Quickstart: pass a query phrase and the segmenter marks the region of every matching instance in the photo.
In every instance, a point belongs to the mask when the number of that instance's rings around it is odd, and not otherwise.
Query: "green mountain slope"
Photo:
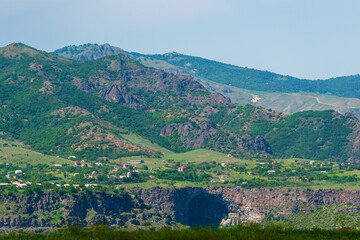
[[[320,81],[303,80],[288,76],[281,75],[269,72],[235,66],[201,58],[184,55],[176,53],[170,53],[162,55],[147,55],[136,53],[128,53],[128,55],[140,62],[146,66],[164,70],[176,74],[181,74],[190,75],[200,82],[209,90],[218,92],[231,99],[232,102],[241,104],[248,103],[286,113],[292,113],[307,110],[321,110],[332,109],[341,113],[352,112],[355,116],[360,117],[359,83],[360,77],[356,76],[342,77]],[[77,59],[79,55],[83,60],[88,59],[94,59],[88,55],[101,57],[110,54],[115,54],[103,49],[111,48],[107,44],[103,45],[86,44],[79,46],[71,46],[55,51],[55,54],[70,58]],[[69,54],[69,48],[76,54]]]
[[[245,89],[261,91],[280,92],[293,92],[291,93],[302,92],[330,93],[341,97],[351,97],[360,98],[360,75],[341,77],[324,80],[310,80],[294,78],[295,77],[281,75],[266,71],[262,71],[254,69],[235,66],[201,58],[175,53],[170,53],[162,55],[145,55],[137,53],[130,53],[136,58],[144,64],[147,62],[153,61],[152,66],[156,65],[158,61],[163,61],[177,67],[189,73],[194,76],[212,81]]]
[[[159,156],[162,148],[155,148],[148,144],[138,144],[123,134],[135,134],[174,152],[180,152],[192,149],[204,148],[243,157],[302,157],[342,161],[359,159],[359,121],[351,116],[342,116],[332,111],[310,112],[288,116],[258,107],[248,105],[240,106],[232,103],[222,95],[211,92],[189,76],[177,75],[146,67],[122,54],[109,56],[91,61],[74,61],[33,49],[22,44],[12,44],[0,51],[0,95],[0,131],[4,134],[21,140],[36,150],[49,154],[64,156],[74,154],[91,159],[102,157],[113,158],[131,155],[146,155]]]

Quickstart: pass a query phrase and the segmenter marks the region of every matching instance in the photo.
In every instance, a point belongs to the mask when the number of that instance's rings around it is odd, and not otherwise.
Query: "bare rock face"
[[[242,222],[260,222],[265,218],[266,214],[270,212],[272,208],[283,208],[281,214],[286,215],[298,212],[305,212],[323,205],[346,203],[360,208],[360,191],[352,190],[347,191],[331,190],[306,191],[294,190],[251,189],[243,189],[240,187],[209,187],[205,189],[187,187],[180,189],[167,189],[159,188],[134,190],[135,192],[144,202],[144,203],[171,215],[178,222],[192,226],[197,225],[233,225]],[[223,219],[228,217],[230,220]]]
[[[161,130],[160,135],[161,136],[170,136],[172,132],[176,129],[177,125],[178,124],[171,124],[167,126]]]
[[[128,92],[125,86],[121,84],[115,84],[117,85],[112,85],[103,90],[99,93],[99,97],[105,99],[110,102],[117,103],[124,103],[130,105],[130,106],[135,105],[140,102],[139,101],[135,96]]]
[[[50,192],[27,195],[16,194],[2,195],[0,197],[2,211],[6,209],[6,214],[0,215],[0,232],[11,229],[26,228],[42,230],[49,228],[59,227],[64,223],[85,226],[89,224],[102,222],[113,225],[124,226],[127,222],[134,221],[138,222],[143,220],[154,221],[154,219],[160,223],[166,219],[161,213],[154,211],[148,211],[143,203],[137,198],[128,194],[117,195],[111,194],[98,194],[94,193],[86,195],[80,194],[67,195]],[[61,212],[60,219],[53,218],[55,214],[59,215]],[[133,214],[133,211],[140,211],[140,214]]]
[[[120,195],[92,193],[86,196],[82,194],[69,195],[50,192],[29,195],[13,194],[4,194],[0,196],[2,212],[6,209],[6,214],[0,215],[0,230],[22,228],[48,228],[60,226],[62,222],[84,226],[91,223],[104,222],[112,225],[123,226],[129,223],[139,225],[139,221],[149,221],[153,223],[160,223],[159,227],[164,226],[165,219],[192,226],[226,226],[235,225],[241,222],[261,222],[269,212],[274,209],[281,209],[278,215],[284,215],[315,210],[320,206],[344,203],[354,206],[347,211],[357,210],[360,206],[360,191],[352,190],[345,191],[335,190],[321,190],[313,191],[266,189],[244,189],[240,187],[210,187],[206,188],[188,187],[176,189],[162,188],[157,187],[149,189],[133,189],[128,193]],[[61,219],[54,219],[54,215],[61,211]]]
[[[90,49],[74,57],[75,60],[93,60],[101,58],[107,56],[117,54],[121,54],[128,55],[125,51],[119,48],[111,46],[112,45],[106,44],[102,44],[104,45],[95,45]]]
[[[203,118],[198,122],[197,127],[194,127],[193,123],[189,122],[182,123],[176,124],[171,124],[162,129],[160,133],[161,136],[168,136],[172,134],[176,130],[180,137],[180,139],[183,143],[184,147],[189,148],[198,148],[202,147],[206,144],[207,140],[218,133],[214,125],[209,119]]]
[[[243,138],[246,143],[248,149],[254,150],[259,152],[263,152],[268,154],[272,154],[272,150],[269,143],[261,136],[256,136],[255,139],[248,133],[244,135],[243,134]]]

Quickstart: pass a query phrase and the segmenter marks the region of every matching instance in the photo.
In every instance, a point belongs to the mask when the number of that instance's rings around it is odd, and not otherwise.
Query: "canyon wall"
[[[105,223],[112,227],[122,227],[134,229],[145,227],[161,228],[178,226],[178,224],[193,226],[207,226],[234,225],[240,222],[260,222],[270,213],[278,216],[314,211],[320,206],[344,203],[350,205],[345,211],[358,211],[360,204],[360,191],[352,190],[341,191],[337,190],[308,190],[246,189],[239,187],[211,187],[205,188],[187,187],[176,189],[166,188],[134,189],[119,194],[83,192],[68,194],[70,193],[47,192],[28,195],[13,193],[0,195],[0,229],[35,229],[54,228],[66,224],[73,224],[83,226],[94,223]]]

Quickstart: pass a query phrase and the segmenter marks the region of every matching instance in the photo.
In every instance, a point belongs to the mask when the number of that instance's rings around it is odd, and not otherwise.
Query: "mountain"
[[[347,112],[353,113],[355,116],[360,117],[360,106],[359,89],[360,75],[321,80],[316,81],[296,78],[259,70],[235,66],[205,59],[176,53],[169,53],[161,55],[147,55],[133,52],[126,54],[146,66],[164,70],[176,74],[182,74],[191,76],[200,82],[208,89],[212,91],[218,92],[231,99],[233,103],[238,103],[242,104],[247,103],[277,111],[291,114],[299,111],[310,110],[321,110],[332,109],[343,114]],[[99,52],[97,45],[87,44],[76,47],[70,46],[80,53],[86,45],[86,52]],[[66,54],[69,47],[65,47],[54,52],[54,53],[65,57],[75,58]],[[98,56],[103,56],[108,53],[104,51]],[[85,57],[83,60],[90,59]]]
[[[190,76],[174,74],[145,66],[122,54],[112,55],[89,61],[76,61],[34,49],[23,44],[16,43],[0,49],[0,107],[0,131],[3,135],[20,140],[34,149],[48,154],[64,156],[75,155],[92,159],[103,157],[110,158],[133,155],[160,156],[161,152],[136,144],[121,136],[127,134],[140,136],[167,149],[178,152],[199,148],[205,148],[243,157],[295,157],[341,161],[359,161],[359,120],[350,114],[344,116],[332,111],[312,111],[286,115],[259,107],[233,104],[229,99],[218,93],[211,92]]]
[[[55,54],[66,58],[69,58],[77,60],[93,60],[104,57],[110,55],[116,54],[120,54],[127,55],[127,52],[117,47],[114,47],[108,44],[99,45],[97,44],[92,44],[88,43],[83,45],[78,46],[72,45],[73,46],[68,46],[59,50],[54,51]]]
[[[206,79],[218,83],[234,86],[240,88],[259,91],[292,93],[305,92],[328,93],[342,97],[349,97],[360,98],[360,75],[356,75],[352,76],[333,78],[325,80],[315,80],[299,79],[294,77],[282,75],[266,71],[262,71],[254,69],[235,66],[201,58],[180,54],[175,52],[161,55],[145,55],[137,53],[131,53],[134,57],[143,63],[151,61],[159,61],[159,63],[154,62],[151,64],[158,64],[162,61],[177,67],[197,77]]]
[[[176,53],[171,53],[160,55],[147,55],[136,53],[131,53],[135,59],[147,66],[162,69],[173,73],[188,74],[204,84],[210,90],[217,91],[230,98],[233,102],[242,103],[249,103],[287,113],[292,113],[305,110],[318,110],[333,109],[343,114],[349,111],[360,118],[360,75],[334,78],[325,80],[309,80],[296,78],[259,70],[235,66],[205,59]]]

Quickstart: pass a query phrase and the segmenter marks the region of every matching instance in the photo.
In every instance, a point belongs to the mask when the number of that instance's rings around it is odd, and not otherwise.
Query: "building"
[[[22,174],[22,170],[15,170],[15,174],[20,175]]]
[[[222,180],[218,179],[211,179],[210,181],[211,183],[215,183],[222,182]]]
[[[268,170],[268,172],[267,170],[268,174],[272,174],[276,172],[275,170]]]
[[[81,162],[77,161],[75,161],[74,164],[76,166],[80,166],[81,164]]]
[[[219,176],[223,179],[229,178],[228,177],[228,175],[224,173]]]
[[[187,170],[187,167],[183,166],[182,166],[178,168],[178,172],[183,172]]]
[[[130,159],[129,164],[139,164],[143,163],[143,160],[131,160]]]
[[[101,163],[95,163],[95,166],[102,167],[104,165]]]

